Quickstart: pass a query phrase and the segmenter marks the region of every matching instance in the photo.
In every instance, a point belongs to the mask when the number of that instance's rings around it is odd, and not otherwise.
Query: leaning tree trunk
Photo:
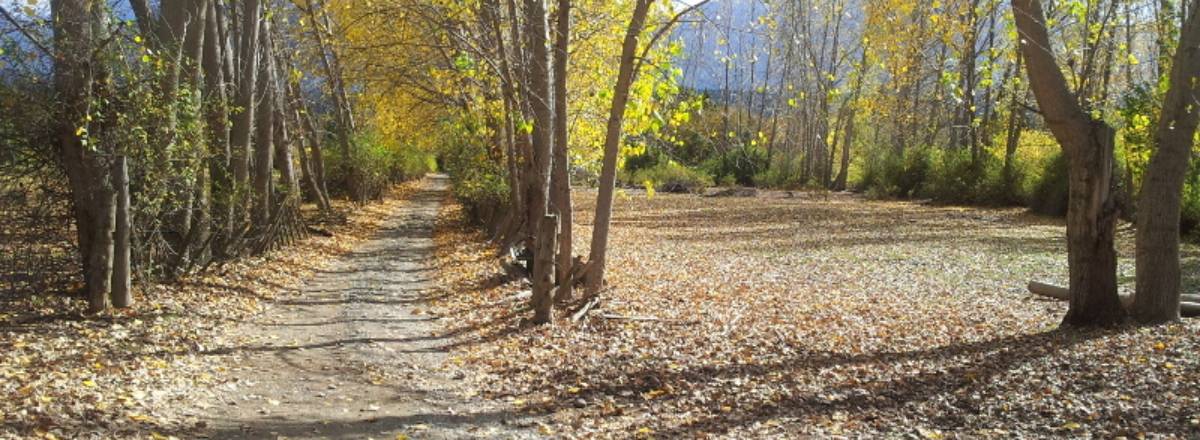
[[[638,37],[643,29],[651,2],[650,0],[637,0],[630,23],[623,41],[618,74],[606,129],[603,158],[589,260],[589,273],[585,276],[587,293],[592,296],[598,293],[603,284],[609,229],[611,221],[617,159],[621,137],[624,113],[635,74],[636,52],[638,48]]]
[[[1046,49],[1051,47],[1040,0],[1011,0],[1018,30],[1025,41],[1022,47],[1031,88],[1044,115],[1046,123],[1069,159],[1069,201],[1067,217],[1068,259],[1071,299],[1063,324],[1075,326],[1110,325],[1122,322],[1125,313],[1118,299],[1116,280],[1116,255],[1113,243],[1117,214],[1113,191],[1113,154],[1114,130],[1101,121],[1095,120],[1083,109],[1069,89],[1052,53]]]
[[[1196,102],[1200,67],[1200,2],[1193,1],[1182,30],[1170,74],[1170,86],[1166,94],[1154,139],[1156,148],[1146,170],[1138,202],[1136,242],[1136,292],[1133,308],[1134,318],[1143,323],[1162,323],[1178,319],[1181,281],[1179,253],[1181,199],[1198,119],[1198,111]]]

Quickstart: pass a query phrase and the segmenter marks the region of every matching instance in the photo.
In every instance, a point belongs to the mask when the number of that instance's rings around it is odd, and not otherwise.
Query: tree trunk
[[[634,67],[639,35],[643,29],[651,2],[650,0],[637,0],[623,41],[617,80],[615,87],[606,130],[602,165],[589,260],[590,271],[586,276],[586,290],[589,295],[596,295],[602,287],[606,261],[605,261],[615,185],[616,164],[621,138],[624,113],[628,100],[630,89],[636,74]]]
[[[115,158],[112,171],[115,182],[115,207],[114,220],[112,285],[110,297],[113,306],[123,308],[131,306],[133,302],[131,290],[131,268],[130,241],[131,231],[129,178],[127,158],[123,153]]]
[[[1014,167],[1016,153],[1019,145],[1024,123],[1024,119],[1022,115],[1023,110],[1019,104],[1020,93],[1014,85],[1010,99],[1010,111],[1006,136],[1006,142],[1004,162],[1002,174],[1004,186],[1006,194],[1011,194],[1016,191],[1017,178]],[[1020,74],[1023,59],[1019,49],[1016,55],[1016,76]]]
[[[537,231],[538,235],[534,266],[535,273],[533,291],[531,298],[531,306],[534,311],[533,322],[537,324],[551,323],[554,299],[552,295],[555,283],[555,252],[559,221],[557,216],[550,214],[545,216],[540,220]],[[545,292],[539,295],[538,291]]]
[[[262,50],[260,63],[262,82],[259,97],[260,101],[256,108],[256,133],[253,144],[255,153],[253,182],[254,196],[254,207],[252,216],[256,227],[264,227],[270,223],[273,193],[274,128],[274,111],[272,103],[274,99],[274,81],[270,49],[270,28],[268,22],[261,23],[262,29],[261,38]]]
[[[1197,79],[1200,71],[1200,7],[1191,7],[1184,23],[1170,73],[1170,86],[1166,94],[1154,138],[1155,150],[1146,169],[1138,201],[1136,240],[1136,294],[1133,306],[1133,314],[1138,321],[1145,323],[1162,323],[1178,319],[1181,281],[1179,252],[1180,218],[1182,191],[1188,168],[1198,116],[1196,105]]]
[[[1112,192],[1113,148],[1114,130],[1101,121],[1094,120],[1085,112],[1069,89],[1052,53],[1045,49],[1051,47],[1040,0],[1011,0],[1018,29],[1025,41],[1022,48],[1031,87],[1045,117],[1046,123],[1062,147],[1069,160],[1069,201],[1067,218],[1068,258],[1071,298],[1069,308],[1062,324],[1072,326],[1113,325],[1121,322],[1125,314],[1118,297],[1116,286],[1116,256],[1113,244],[1117,212]]]
[[[572,223],[573,219],[570,181],[569,179],[568,112],[567,77],[571,0],[558,0],[556,30],[556,37],[554,45],[554,154],[552,183],[553,204],[558,215],[559,227],[557,266],[557,289],[555,301],[565,301],[571,297],[573,288],[568,281],[570,276],[573,250]]]
[[[250,185],[250,161],[253,145],[251,141],[255,123],[257,94],[256,89],[260,58],[258,53],[261,6],[259,0],[244,0],[243,4],[242,23],[239,29],[240,37],[238,88],[235,102],[240,111],[234,115],[231,130],[232,165],[234,178],[233,191],[237,198],[235,204],[241,205],[244,213],[250,199],[241,195]],[[238,229],[244,220],[244,215],[235,213],[234,230]]]
[[[113,235],[115,224],[115,198],[110,177],[111,169],[104,162],[96,142],[102,133],[94,133],[87,117],[91,109],[94,85],[97,79],[106,77],[105,66],[93,59],[99,32],[103,32],[104,5],[95,0],[53,0],[51,4],[54,25],[54,37],[56,53],[54,69],[54,87],[61,104],[55,130],[59,155],[70,184],[80,255],[90,312],[98,312],[106,309],[112,283]]]
[[[547,16],[544,0],[525,0],[524,6],[530,77],[530,87],[528,97],[534,116],[533,140],[534,158],[534,188],[530,200],[531,211],[538,214],[537,219],[531,218],[530,224],[542,225],[550,213],[549,208],[551,169],[553,164],[554,109],[554,102],[551,85],[553,81],[547,44],[548,40]],[[535,311],[534,323],[549,323],[550,307],[554,301],[550,298],[554,277],[554,247],[545,247],[544,242],[554,243],[558,228],[549,229],[540,225],[535,240],[536,260],[551,264],[535,264],[535,284],[531,301]],[[551,282],[547,284],[539,282],[547,277]]]
[[[343,176],[346,180],[346,189],[354,201],[364,201],[366,197],[359,173],[353,162],[353,135],[356,129],[352,111],[345,88],[343,74],[337,53],[328,43],[325,38],[326,33],[332,34],[332,23],[322,1],[309,5],[307,12],[310,17],[311,26],[319,54],[319,59],[326,76],[330,94],[335,106],[338,132],[337,137],[341,145]]]

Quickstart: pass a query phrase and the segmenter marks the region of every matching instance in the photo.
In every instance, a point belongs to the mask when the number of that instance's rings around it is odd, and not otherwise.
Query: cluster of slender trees
[[[510,186],[507,215],[499,219],[503,246],[521,242],[533,255],[533,287],[531,301],[535,324],[551,321],[554,305],[572,299],[575,284],[583,284],[589,297],[597,295],[603,284],[609,225],[611,221],[618,156],[623,137],[623,124],[632,86],[651,50],[681,17],[701,6],[704,2],[680,10],[652,27],[647,24],[654,2],[650,0],[635,0],[620,48],[619,63],[603,138],[603,152],[590,253],[586,262],[573,257],[567,93],[573,79],[567,77],[571,40],[571,0],[558,0],[553,11],[547,10],[543,0],[524,0],[519,6],[515,0],[481,2],[478,12],[487,31],[474,33],[480,41],[466,46],[495,48],[491,51],[475,52],[498,78],[504,113],[495,130],[505,151]]]
[[[355,124],[336,49],[326,40],[334,25],[319,2],[176,0],[157,2],[138,0],[112,5],[100,0],[52,0],[49,20],[23,19],[5,9],[6,23],[27,38],[22,46],[36,48],[52,67],[54,151],[67,179],[90,312],[132,304],[131,281],[135,273],[149,277],[174,276],[226,259],[267,250],[303,235],[298,207],[305,198],[327,211],[331,205],[321,144],[329,140],[337,143],[342,154],[339,186],[357,200],[370,195],[356,178],[350,158]],[[306,61],[321,73],[306,76]]]

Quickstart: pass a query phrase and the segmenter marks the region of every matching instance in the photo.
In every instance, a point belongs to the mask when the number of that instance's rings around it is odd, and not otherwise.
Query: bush
[[[986,160],[975,161],[969,149],[944,150],[940,149],[931,149],[927,170],[926,182],[921,189],[921,195],[941,202],[952,203],[976,203],[984,201],[982,186],[985,181]]]
[[[647,148],[639,154],[633,155],[626,157],[623,163],[623,170],[630,174],[636,173],[637,171],[654,167],[664,161],[662,155],[653,149]]]
[[[672,161],[664,161],[650,168],[642,169],[632,173],[628,183],[636,185],[648,181],[657,190],[667,192],[696,192],[713,185],[713,178],[702,171],[689,168]]]
[[[507,170],[496,161],[489,159],[488,150],[483,141],[469,135],[444,141],[440,158],[447,173],[452,177],[454,185],[452,189],[455,197],[465,208],[470,219],[479,224],[495,226],[497,221],[504,213],[509,197],[509,191]]]
[[[727,182],[726,177],[731,177],[736,184],[752,187],[755,183],[755,177],[767,169],[768,163],[765,153],[757,148],[743,146],[734,148],[705,162],[703,167],[712,177],[721,182]]]
[[[797,156],[795,157],[786,157],[783,155],[777,155],[771,162],[767,169],[755,175],[754,180],[755,185],[759,187],[764,187],[790,189],[801,189],[805,184],[801,179],[801,168],[802,158]]]
[[[1066,157],[1060,153],[1056,155],[1047,163],[1034,183],[1030,193],[1029,206],[1030,210],[1036,213],[1047,215],[1062,216],[1066,214],[1069,195],[1068,190],[1068,177]]]
[[[436,171],[436,165],[433,154],[411,145],[388,141],[373,130],[368,129],[361,132],[355,136],[350,157],[350,164],[346,164],[346,160],[339,149],[330,144],[323,150],[328,179],[335,189],[345,192],[349,189],[348,182],[355,179],[361,193],[357,199],[371,199],[380,197],[388,185],[396,182],[418,178],[429,172]],[[354,176],[347,175],[348,170],[353,170]]]
[[[886,151],[877,153],[869,160],[863,173],[863,179],[860,183],[860,189],[867,191],[871,197],[897,197],[904,198],[917,196],[925,183],[930,167],[930,148],[918,147],[906,149],[901,155],[890,149]]]

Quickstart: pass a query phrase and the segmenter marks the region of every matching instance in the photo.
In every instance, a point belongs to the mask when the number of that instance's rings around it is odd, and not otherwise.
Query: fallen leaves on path
[[[826,200],[769,193],[754,198],[705,198],[687,195],[634,196],[617,201],[611,239],[609,283],[601,307],[578,324],[563,319],[544,327],[524,326],[529,313],[521,301],[504,301],[526,286],[498,283],[495,249],[464,222],[461,208],[447,207],[435,235],[444,297],[435,312],[452,320],[457,362],[479,372],[472,378],[485,396],[504,398],[525,411],[549,414],[554,432],[570,437],[686,437],[907,436],[921,438],[1048,436],[1200,437],[1200,322],[1194,320],[1162,327],[1083,331],[1057,329],[1066,304],[1033,298],[1023,288],[1028,279],[1064,284],[1066,272],[1062,222],[1008,210],[926,206],[907,202],[871,202],[840,194]],[[576,244],[589,242],[594,190],[576,192]],[[1125,284],[1132,283],[1132,234],[1122,230],[1120,274]],[[1185,262],[1194,274],[1196,250],[1189,246]],[[612,319],[637,316],[651,320]]]
[[[0,438],[168,438],[190,430],[198,422],[175,417],[171,407],[189,407],[196,392],[210,388],[220,375],[229,373],[217,347],[235,345],[224,332],[233,324],[262,311],[265,302],[294,290],[305,278],[374,233],[392,211],[417,189],[419,181],[398,185],[383,202],[357,207],[342,203],[336,207],[344,213],[354,209],[345,222],[328,226],[334,237],[312,235],[287,248],[260,256],[243,258],[172,283],[141,286],[135,307],[94,317],[82,317],[80,300],[55,292],[10,299],[3,303],[0,335]]]

